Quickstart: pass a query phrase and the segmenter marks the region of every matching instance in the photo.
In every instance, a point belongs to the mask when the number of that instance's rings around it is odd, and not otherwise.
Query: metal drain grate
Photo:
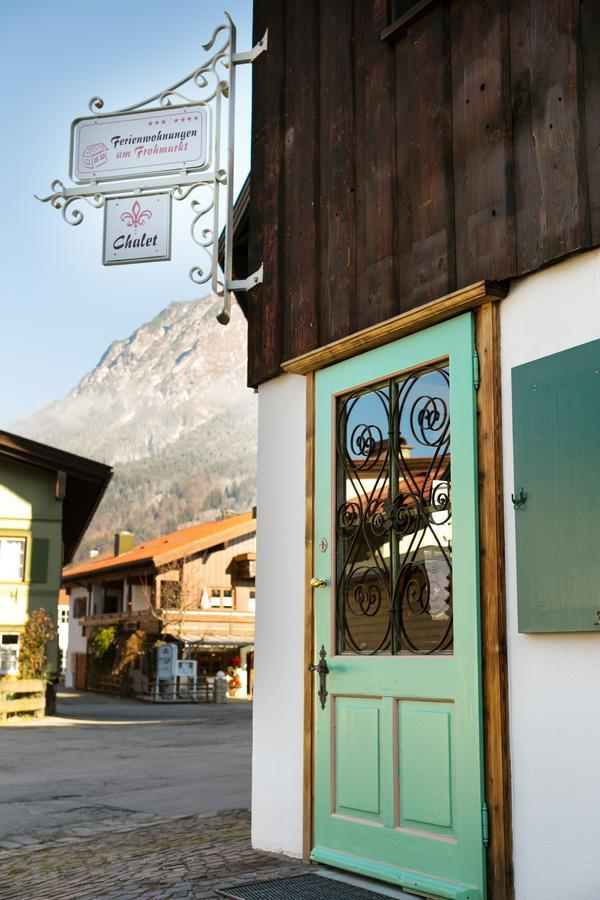
[[[354,885],[316,875],[311,874],[266,882],[256,882],[220,890],[216,893],[233,900],[382,900],[382,895]]]

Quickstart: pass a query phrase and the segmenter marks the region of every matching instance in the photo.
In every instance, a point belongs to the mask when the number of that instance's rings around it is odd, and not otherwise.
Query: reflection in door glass
[[[451,654],[453,647],[451,561],[451,531],[449,366],[426,367],[341,397],[337,407],[336,463],[337,472],[336,499],[337,560],[336,611],[337,652],[353,654]]]

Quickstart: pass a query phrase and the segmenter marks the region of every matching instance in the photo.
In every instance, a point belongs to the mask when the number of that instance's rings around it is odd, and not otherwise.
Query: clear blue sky
[[[88,4],[71,0],[32,0],[0,4],[0,64],[3,118],[0,151],[3,181],[0,239],[1,280],[0,285],[0,429],[67,393],[96,362],[111,341],[128,336],[135,328],[155,315],[171,301],[202,297],[206,291],[189,281],[188,270],[201,260],[189,235],[191,216],[189,202],[174,203],[173,253],[171,262],[109,267],[101,266],[103,212],[82,207],[86,220],[76,228],[65,224],[60,212],[34,199],[33,194],[46,196],[55,177],[68,184],[69,130],[72,119],[88,114],[88,100],[96,94],[104,99],[106,111],[135,103],[162,89],[194,69],[205,58],[201,47],[222,20],[223,7],[231,14],[238,28],[238,51],[249,50],[251,43],[251,0],[229,0],[224,7],[214,0],[172,6],[161,0],[109,0]],[[238,67],[238,101],[235,191],[241,186],[249,168],[250,100],[250,65]]]

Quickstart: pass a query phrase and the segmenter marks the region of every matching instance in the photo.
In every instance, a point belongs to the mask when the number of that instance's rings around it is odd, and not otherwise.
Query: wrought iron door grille
[[[453,648],[451,555],[450,386],[448,363],[424,367],[340,397],[337,404],[336,441],[336,529],[337,533],[336,588],[336,644],[338,654],[450,654]]]

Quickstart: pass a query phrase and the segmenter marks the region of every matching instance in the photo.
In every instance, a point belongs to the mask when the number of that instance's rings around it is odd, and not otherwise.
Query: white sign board
[[[71,179],[80,184],[177,172],[202,169],[209,163],[208,152],[209,111],[204,106],[174,106],[131,113],[81,118],[73,121],[71,131]]]
[[[171,259],[171,209],[172,199],[170,195],[163,193],[138,197],[120,198],[107,198],[105,202],[104,236],[103,245],[103,265],[167,260]]]
[[[185,676],[195,678],[197,671],[197,660],[189,660],[177,660],[177,670],[176,674],[179,676]]]
[[[157,680],[169,679],[173,677],[175,673],[175,669],[177,661],[177,648],[175,644],[161,644],[157,649]]]

